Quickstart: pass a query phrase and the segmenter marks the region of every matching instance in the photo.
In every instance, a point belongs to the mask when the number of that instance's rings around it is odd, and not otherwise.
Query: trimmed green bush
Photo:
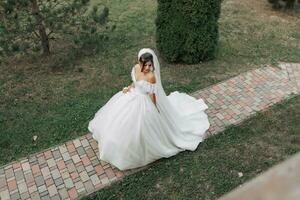
[[[161,56],[168,62],[182,62],[190,64],[213,59],[214,57],[218,42],[218,19],[220,14],[221,0],[158,0],[158,9],[156,23],[157,30],[156,34],[157,46]]]
[[[276,9],[283,9],[281,8],[289,9],[293,9],[297,3],[297,1],[295,0],[268,0],[269,3],[271,3],[273,8]],[[300,0],[298,0],[299,5],[300,4]]]

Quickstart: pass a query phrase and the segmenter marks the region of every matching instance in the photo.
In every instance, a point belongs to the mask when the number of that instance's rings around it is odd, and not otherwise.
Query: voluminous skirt
[[[158,111],[148,95],[138,93],[134,89],[126,94],[121,91],[117,93],[98,111],[90,122],[88,128],[94,137],[98,142],[100,154],[100,159],[112,164],[121,170],[130,169],[143,166],[156,160],[163,157],[170,157],[185,149],[194,150],[202,140],[202,136],[209,126],[207,115],[203,112],[207,107],[203,101],[197,101],[192,97],[188,96],[187,94],[175,92],[168,96],[170,101],[173,106],[177,106],[176,110],[182,108],[187,111],[183,113],[187,115],[191,112],[194,113],[190,116],[190,124],[186,124],[187,130],[191,126],[196,126],[198,133],[190,133],[196,135],[196,142],[194,137],[189,141],[184,141],[186,136],[178,137],[173,133],[161,112]],[[191,143],[190,148],[185,148],[189,146],[189,142]],[[198,109],[195,113],[195,108]]]

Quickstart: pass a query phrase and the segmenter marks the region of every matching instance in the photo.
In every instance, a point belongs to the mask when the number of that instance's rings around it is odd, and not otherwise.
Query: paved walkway
[[[91,134],[88,134],[82,137],[66,143],[29,156],[28,157],[0,167],[0,200],[13,199],[77,199],[100,189],[138,170],[121,171],[107,163],[99,160],[99,155],[96,141],[92,139]],[[201,97],[205,100],[209,107],[207,111],[211,124],[207,136],[215,134],[225,129],[226,126],[239,123],[256,112],[264,109],[292,95],[300,93],[300,64],[280,64],[280,67],[265,67],[247,72],[235,77],[192,94],[197,98]]]

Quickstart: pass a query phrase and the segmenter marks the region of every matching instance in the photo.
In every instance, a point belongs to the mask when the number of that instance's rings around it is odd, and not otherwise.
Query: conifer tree
[[[37,51],[41,50],[44,55],[50,54],[51,50],[51,41],[58,38],[78,44],[83,42],[84,37],[88,37],[92,34],[97,34],[101,28],[106,22],[108,17],[109,11],[107,7],[94,6],[92,9],[88,10],[89,0],[2,0],[0,3],[0,15],[1,19],[0,24],[0,53],[4,54],[8,54],[15,51]]]

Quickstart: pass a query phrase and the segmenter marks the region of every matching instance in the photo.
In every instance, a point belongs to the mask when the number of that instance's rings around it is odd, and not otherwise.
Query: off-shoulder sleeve
[[[154,94],[156,91],[156,84],[152,84],[147,82],[146,86],[145,84],[145,89],[147,93],[152,94]]]

